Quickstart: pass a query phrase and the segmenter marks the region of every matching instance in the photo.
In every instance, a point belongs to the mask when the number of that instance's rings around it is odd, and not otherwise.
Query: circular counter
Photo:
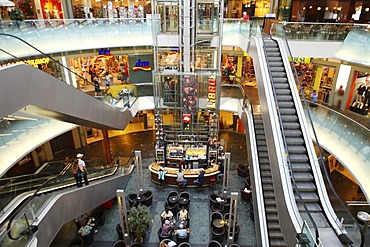
[[[161,166],[157,163],[152,163],[149,167],[149,169],[151,173],[151,180],[156,183],[159,184],[158,177],[158,170],[161,168],[166,171],[165,178],[165,184],[169,186],[177,186],[176,177],[177,179],[177,173],[179,169],[177,168],[163,167]],[[217,180],[217,176],[220,172],[218,170],[218,165],[216,164],[211,164],[210,168],[206,169],[204,169],[205,172],[204,177],[204,181],[203,186],[209,186],[212,182],[213,184],[216,178]],[[203,169],[183,169],[184,176],[188,181],[186,186],[189,187],[196,187],[196,186],[193,181],[197,179],[199,174]]]

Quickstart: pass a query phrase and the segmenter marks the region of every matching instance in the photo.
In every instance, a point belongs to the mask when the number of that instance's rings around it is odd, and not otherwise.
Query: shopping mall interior
[[[0,7],[3,19],[0,23],[0,71],[1,75],[0,168],[0,246],[163,246],[367,246],[370,242],[370,235],[366,232],[370,221],[368,166],[370,158],[370,65],[368,11],[367,1],[331,1],[321,6],[318,2],[284,1],[182,1],[31,1],[21,0],[14,6],[24,12],[26,20],[18,21],[10,20],[12,9]],[[245,11],[250,19],[241,19]],[[274,15],[265,15],[275,9]]]

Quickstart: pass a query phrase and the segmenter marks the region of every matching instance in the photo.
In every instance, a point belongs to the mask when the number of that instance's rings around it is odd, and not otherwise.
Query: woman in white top
[[[164,219],[162,220],[169,219],[173,218],[173,214],[170,210],[166,208],[165,211],[164,210],[161,214],[161,218]]]
[[[187,220],[188,218],[188,212],[185,208],[184,205],[181,210],[179,212],[179,220]]]

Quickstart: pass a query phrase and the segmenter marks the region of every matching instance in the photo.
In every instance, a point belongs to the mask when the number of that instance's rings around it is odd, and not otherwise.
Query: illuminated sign
[[[182,121],[185,123],[189,123],[191,120],[191,114],[183,114]]]
[[[143,61],[140,59],[139,58],[135,64],[135,66],[131,69],[134,71],[144,70],[145,71],[151,71],[151,67],[149,61]]]
[[[105,49],[101,48],[100,50],[99,48],[98,54],[101,55],[110,55],[110,49]]]
[[[214,109],[216,106],[216,80],[214,75],[211,75],[208,80],[208,91],[206,108],[210,108]]]
[[[14,62],[9,63],[1,65],[1,66],[5,66],[15,64],[26,64],[31,65],[37,67],[37,65],[44,64],[49,64],[50,60],[51,59],[47,57],[45,58],[32,59],[20,61]]]

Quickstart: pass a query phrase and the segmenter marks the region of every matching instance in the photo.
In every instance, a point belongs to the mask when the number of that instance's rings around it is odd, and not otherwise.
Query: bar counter
[[[178,185],[176,181],[177,176],[178,168],[163,167],[163,162],[160,162],[156,163],[152,163],[149,167],[149,169],[151,173],[151,180],[156,183],[159,184],[158,177],[158,170],[161,168],[166,171],[167,171],[165,175],[165,184],[168,186],[175,186],[177,187]],[[217,179],[217,174],[221,173],[218,170],[218,165],[212,163],[209,169],[204,169],[205,172],[204,177],[204,181],[203,186],[208,186],[212,183],[210,179]],[[183,169],[184,176],[188,181],[186,186],[189,187],[196,187],[196,185],[192,182],[197,179],[199,174],[203,169]]]

